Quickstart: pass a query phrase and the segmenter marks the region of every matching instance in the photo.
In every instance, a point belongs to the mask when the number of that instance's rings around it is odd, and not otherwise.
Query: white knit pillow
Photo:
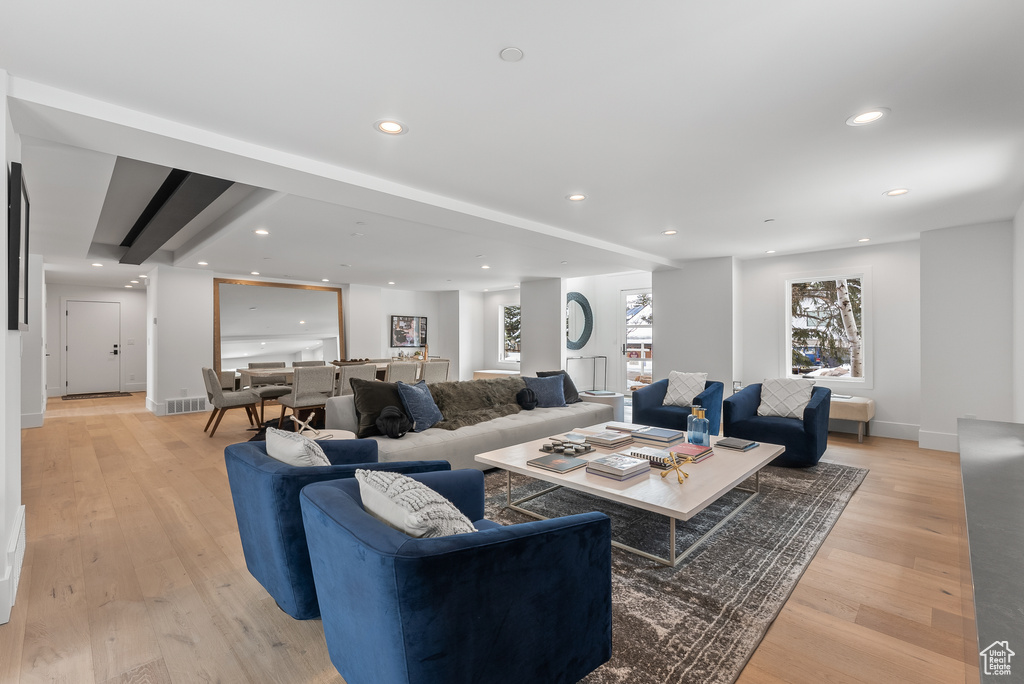
[[[331,463],[319,445],[315,442],[297,433],[289,432],[273,428],[267,428],[266,435],[267,452],[270,457],[288,464],[299,467],[318,466],[330,466]]]
[[[385,471],[358,469],[355,475],[358,482],[364,509],[374,517],[388,525],[412,537],[440,537],[477,531],[470,520],[449,501],[438,493],[420,482],[401,474]]]
[[[803,412],[810,400],[813,386],[809,381],[798,379],[765,379],[762,384],[761,391],[761,402],[756,413],[760,416],[776,416],[803,419]]]
[[[704,391],[708,373],[689,373],[674,371],[669,371],[668,386],[662,405],[691,406],[695,397]]]

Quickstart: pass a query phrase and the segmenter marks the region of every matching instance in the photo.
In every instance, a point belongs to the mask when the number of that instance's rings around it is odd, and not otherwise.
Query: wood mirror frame
[[[341,288],[323,286],[293,284],[236,279],[214,278],[213,283],[214,324],[213,361],[213,368],[219,374],[221,370],[221,326],[220,285],[223,284],[296,289],[335,292],[337,299],[338,340],[340,358],[344,359],[346,355],[342,306],[342,292]],[[329,358],[324,361],[330,363]]]

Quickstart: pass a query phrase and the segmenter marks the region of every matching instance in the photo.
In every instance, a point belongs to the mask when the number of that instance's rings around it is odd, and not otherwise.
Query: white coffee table
[[[567,473],[556,473],[527,465],[527,461],[542,455],[541,446],[551,440],[541,439],[476,455],[476,460],[483,464],[500,468],[507,472],[507,507],[538,519],[547,519],[518,505],[561,487],[565,487],[666,516],[669,520],[669,558],[657,556],[613,540],[614,546],[670,566],[675,566],[707,538],[736,515],[759,491],[759,470],[785,451],[783,446],[763,443],[746,453],[715,447],[713,456],[699,463],[682,466],[690,476],[680,485],[673,472],[663,479],[660,470],[652,468],[649,474],[620,482],[588,473],[584,467]],[[753,474],[755,482],[752,495],[680,554],[676,555],[675,522],[689,520]],[[513,502],[511,494],[511,473],[521,474],[550,483],[554,486]],[[586,460],[629,448],[621,446],[618,450],[598,449],[580,457]],[[600,429],[600,424],[587,429]],[[713,447],[718,438],[712,437]]]

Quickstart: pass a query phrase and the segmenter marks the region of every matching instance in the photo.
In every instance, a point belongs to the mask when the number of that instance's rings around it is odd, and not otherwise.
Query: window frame
[[[522,342],[521,335],[521,304],[499,304],[498,309],[498,363],[513,364],[517,365],[521,363],[521,347],[520,350],[520,358],[516,359],[511,359],[506,357],[505,346],[505,313],[507,308],[514,307],[520,309],[520,346]]]
[[[783,343],[781,356],[780,377],[787,378],[800,378],[804,376],[792,373],[792,286],[797,283],[827,280],[861,278],[861,332],[864,370],[862,378],[840,377],[819,377],[809,378],[817,385],[828,387],[837,393],[846,393],[860,389],[873,389],[873,313],[871,268],[867,266],[838,268],[786,274],[784,282],[784,293],[783,300],[784,310]]]

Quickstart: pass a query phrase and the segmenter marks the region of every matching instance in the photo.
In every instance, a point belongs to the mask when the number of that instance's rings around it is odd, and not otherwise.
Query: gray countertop
[[[981,682],[1024,682],[1024,424],[958,419],[958,428],[962,470],[980,657]],[[1009,673],[996,673],[1008,667]]]

